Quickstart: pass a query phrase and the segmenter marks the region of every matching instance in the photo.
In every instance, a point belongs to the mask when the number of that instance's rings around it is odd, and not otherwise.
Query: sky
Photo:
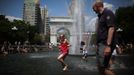
[[[22,19],[23,13],[23,6],[24,0],[0,0],[0,14],[4,14],[5,15],[9,18],[11,19],[14,18],[18,19]],[[70,4],[70,1],[72,0],[40,0],[40,6],[43,7],[46,5],[48,9],[49,13],[49,16],[67,16],[68,14],[67,15],[68,11],[68,8]],[[109,8],[115,12],[116,9],[122,6],[124,7],[127,6],[134,5],[134,0],[102,0],[104,1],[104,5]],[[96,0],[83,0],[84,2],[84,8],[83,8],[86,20],[87,25],[92,24],[89,22],[94,22],[95,18],[96,18],[96,14],[93,12],[92,7],[92,3]]]
[[[13,16],[18,18],[22,18],[23,14],[23,6],[24,0],[0,0],[0,13],[10,16]],[[47,5],[49,11],[49,15],[54,16],[66,16],[68,11],[67,11],[71,0],[40,0],[40,3],[41,7],[45,7],[43,6]],[[108,3],[114,6],[114,9],[119,7],[120,6],[126,6],[134,4],[134,0],[104,0],[104,2]],[[85,7],[86,13],[84,14],[88,14],[93,15],[91,7],[92,7],[92,2],[93,4],[94,0],[82,0],[85,1]]]

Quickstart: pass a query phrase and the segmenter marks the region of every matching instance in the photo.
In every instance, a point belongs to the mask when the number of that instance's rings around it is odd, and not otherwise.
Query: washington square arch
[[[57,45],[58,41],[58,36],[61,34],[65,34],[68,40],[71,38],[72,28],[72,24],[73,20],[69,17],[51,17],[50,20],[50,29],[51,35],[50,39],[51,43],[54,43],[52,44]]]
[[[71,46],[70,47],[69,54],[76,55],[82,54],[80,52],[80,43],[81,41],[85,41],[86,44],[89,45],[89,43],[91,36],[86,34],[85,36],[85,22],[83,8],[84,8],[82,4],[83,4],[84,1],[82,0],[72,0],[70,6],[69,4],[68,16],[60,17],[51,17],[49,18],[50,26],[50,42],[54,44],[55,45],[59,44],[58,43],[59,38],[58,40],[58,38],[60,34],[65,34],[65,35],[69,42]]]
[[[50,17],[50,31],[51,33],[50,38],[50,42],[54,44],[55,45],[59,44],[58,43],[59,38],[58,40],[58,38],[60,34],[65,34],[66,37],[69,41],[72,46],[73,42],[73,33],[72,35],[73,31],[73,24],[72,26],[73,22],[73,18],[72,20],[70,17]]]

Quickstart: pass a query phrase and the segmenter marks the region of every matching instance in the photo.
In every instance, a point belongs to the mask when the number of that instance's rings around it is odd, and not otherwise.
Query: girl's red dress
[[[67,42],[62,42],[59,46],[59,48],[62,54],[63,53],[67,53],[68,55],[69,49],[69,45],[68,47],[69,43]]]

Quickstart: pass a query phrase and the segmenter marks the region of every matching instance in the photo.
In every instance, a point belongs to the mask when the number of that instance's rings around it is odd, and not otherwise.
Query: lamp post
[[[19,30],[18,29],[15,25],[13,28],[10,28],[15,31],[15,30]]]
[[[27,31],[27,41],[29,44],[29,35],[30,31]]]
[[[123,40],[122,37],[123,39],[122,34],[123,29],[119,28],[115,31],[117,31],[117,33],[116,37],[119,44],[123,44]]]
[[[119,32],[123,31],[120,27],[119,29],[118,27],[117,32]]]
[[[15,26],[10,29],[14,32],[18,30],[19,29]],[[14,37],[15,39],[15,34],[13,32],[13,36],[14,42],[15,40]]]

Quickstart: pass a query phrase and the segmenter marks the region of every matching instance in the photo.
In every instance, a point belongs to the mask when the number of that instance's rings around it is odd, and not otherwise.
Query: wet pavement
[[[62,71],[62,67],[58,61],[57,60],[58,52],[56,51],[52,51],[48,52],[39,52],[33,53],[17,54],[19,53],[13,54],[9,54],[5,56],[0,55],[0,75],[99,75],[99,73],[96,65],[97,65],[96,61],[96,57],[92,55],[88,57],[86,61],[81,59],[81,56],[76,56],[70,55],[66,58],[65,62],[69,65],[69,69],[66,71]],[[121,56],[116,56],[116,60],[114,66],[113,64],[113,69],[115,73],[115,75],[134,75],[134,56],[132,55],[119,55]]]

